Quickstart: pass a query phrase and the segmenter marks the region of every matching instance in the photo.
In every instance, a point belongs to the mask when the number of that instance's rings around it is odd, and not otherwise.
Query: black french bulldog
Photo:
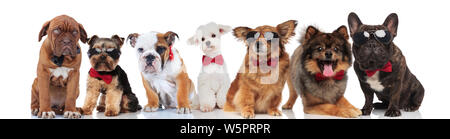
[[[353,46],[352,50],[355,57],[354,69],[359,79],[361,88],[365,96],[365,104],[362,110],[363,115],[370,115],[373,108],[378,109],[387,109],[384,116],[395,117],[401,115],[400,109],[407,111],[414,111],[418,110],[422,102],[424,95],[424,89],[422,85],[410,71],[407,66],[405,58],[400,50],[393,42],[393,41],[397,34],[398,20],[397,14],[393,13],[388,16],[382,25],[366,25],[362,23],[356,14],[352,12],[348,17],[348,22],[352,39],[353,39]],[[381,103],[373,103],[373,94],[375,93]]]

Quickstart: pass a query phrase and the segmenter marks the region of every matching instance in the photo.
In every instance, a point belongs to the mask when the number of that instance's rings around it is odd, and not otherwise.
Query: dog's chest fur
[[[171,61],[166,62],[166,64],[164,68],[160,73],[154,74],[142,73],[145,79],[158,95],[160,100],[161,104],[166,107],[176,107],[177,103],[176,102],[176,96],[177,91],[176,78],[180,73],[182,69],[182,63],[178,53],[174,50],[174,59]]]
[[[377,71],[374,75],[370,77],[366,76],[366,83],[368,83],[370,87],[371,88],[376,91],[379,92],[383,91],[385,87],[382,85],[379,79],[379,71]]]

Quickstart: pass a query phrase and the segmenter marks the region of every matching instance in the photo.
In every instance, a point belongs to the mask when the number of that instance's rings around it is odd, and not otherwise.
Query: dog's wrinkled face
[[[321,32],[313,26],[310,26],[306,29],[305,34],[301,40],[302,45],[304,52],[302,56],[304,60],[305,69],[313,75],[317,73],[322,73],[326,77],[332,77],[336,73],[342,70],[346,71],[351,64],[351,47],[348,41],[349,37],[345,26],[340,27],[331,33],[325,33]]]
[[[359,68],[363,70],[373,70],[382,68],[388,61],[393,54],[393,40],[396,36],[398,24],[398,16],[394,13],[390,14],[382,25],[367,25],[363,24],[355,13],[350,13],[348,18],[348,22],[350,30],[351,35],[353,40],[353,51],[355,58],[355,62],[358,62],[360,66]]]
[[[87,35],[82,25],[77,22],[71,17],[64,15],[60,15],[62,16],[58,16],[51,20],[46,22],[43,26],[39,34],[39,41],[41,41],[42,37],[48,35],[48,39],[49,39],[52,47],[51,47],[53,51],[53,55],[58,56],[65,55],[69,55],[73,57],[77,55],[77,48],[78,40],[80,40],[84,43],[88,42],[87,41]]]
[[[141,34],[134,33],[129,35],[128,39],[132,47],[135,48],[138,59],[139,67],[140,71],[146,73],[158,73],[162,71],[165,65],[170,59],[170,53],[176,49],[171,49],[176,37],[178,38],[178,35],[175,33],[170,31],[163,34],[162,33],[152,32]]]
[[[252,62],[262,62],[264,63],[271,58],[277,59],[279,57],[280,51],[284,51],[284,45],[288,42],[289,38],[295,35],[294,31],[298,21],[293,20],[289,20],[274,27],[265,25],[266,26],[261,26],[253,29],[246,27],[238,27],[233,29],[233,33],[235,37],[242,41],[244,41],[248,49],[247,50],[249,57]]]
[[[110,38],[100,38],[96,35],[95,35],[90,38],[88,42],[89,45],[88,56],[93,69],[94,68],[97,71],[106,71],[106,72],[114,70],[118,64],[121,53],[120,49],[123,44],[124,40],[124,38],[117,36],[119,35],[114,35]]]
[[[206,54],[217,54],[221,49],[221,41],[220,37],[231,30],[231,27],[224,25],[217,24],[213,22],[200,26],[197,30],[195,35],[188,39],[188,43],[192,45],[199,45],[201,46],[201,50]]]

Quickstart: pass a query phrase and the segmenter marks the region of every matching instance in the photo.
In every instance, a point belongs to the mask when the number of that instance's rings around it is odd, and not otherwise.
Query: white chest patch
[[[367,78],[366,82],[368,83],[370,87],[376,91],[380,92],[383,91],[384,87],[379,80],[379,71],[378,71],[371,77],[366,76]]]
[[[59,67],[54,69],[50,68],[49,69],[50,71],[52,76],[57,77],[62,76],[64,80],[65,79],[67,78],[70,71],[74,69],[72,68],[63,67]]]

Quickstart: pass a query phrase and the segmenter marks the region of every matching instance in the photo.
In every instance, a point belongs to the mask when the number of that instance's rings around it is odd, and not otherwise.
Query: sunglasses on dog
[[[246,37],[247,41],[252,42],[256,40],[260,37],[261,33],[256,31],[251,31],[249,32],[248,32]],[[278,34],[274,32],[265,32],[263,35],[265,39],[269,42],[271,42],[271,40],[275,38],[279,38]]]
[[[386,30],[377,30],[373,31],[368,31],[358,32],[354,34],[352,38],[354,43],[358,44],[362,44],[366,43],[369,39],[374,38],[378,41],[382,43],[387,44],[391,42],[392,37],[390,32]]]

